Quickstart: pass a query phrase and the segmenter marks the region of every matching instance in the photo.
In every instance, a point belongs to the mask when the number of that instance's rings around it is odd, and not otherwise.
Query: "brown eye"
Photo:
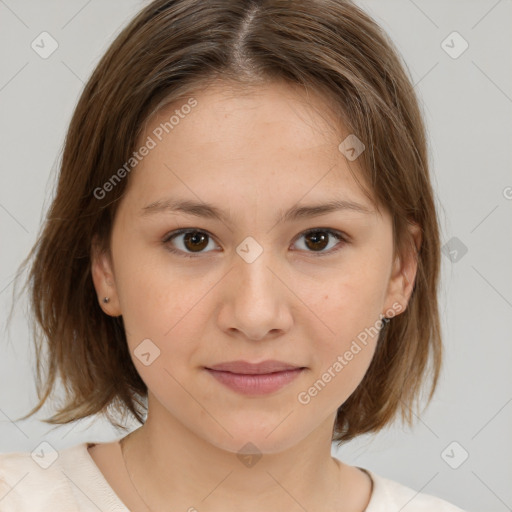
[[[167,235],[163,241],[164,244],[170,252],[181,254],[186,257],[194,257],[195,253],[198,255],[211,252],[211,250],[206,250],[210,244],[213,244],[212,237],[207,232],[191,229],[181,229]]]
[[[312,232],[305,235],[306,245],[309,249],[314,250],[322,250],[328,245],[329,237],[325,232]]]
[[[187,250],[191,250],[193,252],[200,251],[204,249],[208,244],[208,235],[200,232],[195,231],[195,232],[186,233],[183,240],[184,245]]]
[[[299,239],[304,239],[301,250],[312,253],[318,253],[318,255],[326,255],[334,253],[341,247],[335,248],[334,247],[342,245],[347,242],[346,238],[340,232],[329,229],[321,229],[317,228],[308,231],[302,234]],[[336,241],[339,243],[332,243]]]
[[[181,229],[168,234],[164,239],[163,243],[170,252],[186,257],[194,257],[209,253],[216,245],[212,236],[207,232],[195,229]],[[342,233],[336,230],[315,228],[301,234],[299,239],[304,239],[303,246],[299,250],[319,256],[327,256],[337,251],[348,242],[346,236]],[[210,250],[207,250],[211,243]]]

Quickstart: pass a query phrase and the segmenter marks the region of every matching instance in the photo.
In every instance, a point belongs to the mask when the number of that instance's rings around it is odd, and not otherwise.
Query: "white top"
[[[0,512],[130,512],[111,487],[87,450],[88,443],[84,442],[56,452],[48,443],[43,443],[38,450],[31,453],[13,452],[0,454]],[[370,501],[364,512],[388,512],[392,511],[409,512],[464,512],[459,508],[445,501],[433,496],[417,492],[403,485],[375,474],[361,467],[373,479],[373,489]]]

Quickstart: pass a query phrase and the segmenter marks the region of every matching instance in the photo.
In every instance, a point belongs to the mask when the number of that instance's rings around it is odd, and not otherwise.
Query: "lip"
[[[282,388],[299,376],[306,369],[296,365],[273,360],[269,360],[258,363],[251,363],[244,361],[232,361],[204,368],[218,381],[236,392],[247,395],[261,395],[275,392]]]
[[[257,363],[252,363],[241,360],[237,360],[235,361],[227,362],[207,367],[206,369],[222,371],[240,374],[255,375],[267,374],[276,372],[280,372],[290,370],[295,370],[302,367],[298,365],[288,363],[276,360],[267,360]]]

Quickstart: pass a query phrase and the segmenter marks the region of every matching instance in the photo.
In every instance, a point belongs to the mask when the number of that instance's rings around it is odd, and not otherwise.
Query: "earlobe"
[[[102,249],[96,238],[93,241],[91,249],[91,274],[94,286],[97,294],[99,305],[106,314],[110,316],[120,316],[121,314],[111,257],[109,252]]]
[[[410,297],[413,291],[416,278],[419,252],[421,245],[421,228],[416,224],[410,224],[411,237],[409,246],[404,250],[402,254],[397,255],[395,259],[388,289],[388,301],[392,304],[398,302],[401,306],[400,313],[403,313],[407,308]]]

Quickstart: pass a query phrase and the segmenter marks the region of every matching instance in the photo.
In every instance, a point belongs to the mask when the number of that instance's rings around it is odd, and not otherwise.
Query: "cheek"
[[[167,261],[164,252],[164,248],[151,248],[134,239],[119,241],[119,256],[116,265],[116,280],[125,326],[145,336],[153,335],[160,337],[169,331],[192,307],[193,298],[200,292],[195,285],[185,286],[184,278],[180,270]],[[126,251],[125,247],[131,247],[130,252]]]
[[[381,262],[374,260],[370,261],[361,259],[364,263],[345,265],[343,271],[338,273],[337,278],[331,278],[316,295],[312,295],[311,310],[317,314],[311,317],[310,328],[311,339],[317,340],[314,346],[311,382],[317,389],[317,393],[325,387],[327,391],[322,391],[322,400],[343,402],[357,386],[365,374],[373,356],[381,327],[380,315],[383,307],[383,299],[387,284],[385,277],[386,273]]]
[[[312,406],[309,410],[334,412],[355,390],[363,378],[372,360],[382,324],[379,321],[380,303],[370,292],[363,295],[360,288],[354,289],[347,286],[342,288],[338,295],[330,294],[323,297],[324,303],[330,302],[329,306],[324,308],[323,320],[333,332],[329,332],[323,326],[312,333],[312,339],[317,339],[312,348],[312,360],[310,377],[297,396],[297,402],[303,406]]]
[[[137,273],[127,272],[121,292],[123,296],[123,317],[131,358],[141,378],[163,404],[167,398],[173,396],[173,403],[166,404],[170,411],[174,404],[181,407],[190,400],[179,383],[187,380],[190,367],[185,363],[197,361],[198,339],[199,318],[204,315],[200,299],[204,292],[193,286],[184,287],[183,279],[174,271],[170,274],[165,272],[159,267],[150,265],[142,266],[136,265]],[[134,270],[126,267],[126,271]]]
[[[209,315],[207,309],[211,307],[209,291],[214,287],[220,277],[186,272],[175,264],[167,264],[165,256],[146,249],[140,248],[138,252],[134,251],[130,257],[120,262],[116,275],[121,285],[118,289],[120,297],[124,323],[130,350],[136,366],[143,379],[148,378],[168,381],[168,375],[156,376],[155,372],[159,369],[163,372],[168,368],[177,378],[187,370],[183,361],[200,362],[196,354]],[[142,341],[150,339],[151,343],[145,342],[149,352],[159,353],[150,369],[134,358],[142,349]]]
[[[322,288],[315,296],[315,300],[311,303],[313,311],[318,312],[317,317],[323,321],[325,333],[329,335],[326,337],[332,341],[326,347],[341,348],[364,329],[374,325],[382,311],[386,289],[388,284],[386,279],[387,271],[379,261],[361,259],[357,262],[348,264],[335,275],[326,280]]]

